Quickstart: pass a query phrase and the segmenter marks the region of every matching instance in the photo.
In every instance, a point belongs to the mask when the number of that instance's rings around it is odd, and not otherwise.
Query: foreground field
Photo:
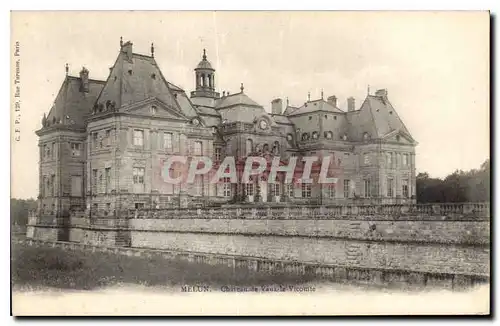
[[[216,266],[157,258],[132,257],[95,252],[76,251],[12,244],[12,313],[17,316],[36,315],[236,315],[285,315],[310,314],[332,315],[385,314],[486,314],[489,310],[489,288],[485,286],[465,292],[438,291],[428,292],[398,290],[371,286],[328,282],[310,277],[278,274],[274,275],[252,272],[246,269],[234,269],[223,266]],[[274,289],[285,286],[287,291],[258,291],[254,292],[222,291],[224,287]],[[197,285],[210,288],[210,292],[197,292]],[[315,289],[311,291],[296,291],[291,289]]]
[[[15,290],[34,290],[48,288],[90,290],[120,284],[151,286],[177,287],[185,285],[242,286],[258,286],[266,284],[302,284],[311,281],[311,277],[278,274],[272,275],[252,272],[247,269],[234,269],[224,266],[214,266],[175,260],[167,260],[159,258],[129,257],[107,253],[76,251],[64,251],[58,248],[46,248],[25,246],[18,244],[12,244],[12,285]]]

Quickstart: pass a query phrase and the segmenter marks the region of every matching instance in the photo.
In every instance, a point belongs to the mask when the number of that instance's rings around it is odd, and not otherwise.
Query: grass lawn
[[[11,282],[14,290],[32,290],[50,288],[88,290],[119,284],[134,284],[146,286],[154,286],[177,287],[181,285],[214,285],[255,286],[267,284],[301,284],[312,281],[312,277],[294,275],[257,273],[244,268],[233,269],[225,266],[215,266],[204,264],[158,258],[131,257],[97,252],[93,253],[79,250],[65,251],[59,248],[33,247],[12,243],[12,251]]]

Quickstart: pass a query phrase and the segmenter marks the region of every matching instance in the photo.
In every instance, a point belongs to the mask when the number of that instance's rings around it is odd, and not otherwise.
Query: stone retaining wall
[[[224,265],[230,268],[246,268],[256,272],[273,273],[282,273],[302,275],[313,275],[317,278],[322,279],[387,286],[393,285],[426,286],[430,288],[441,287],[453,289],[463,289],[478,283],[489,282],[489,277],[485,276],[438,273],[412,272],[405,270],[387,270],[352,266],[348,267],[335,265],[323,265],[300,262],[264,259],[255,257],[235,256],[218,254],[167,250],[98,246],[79,243],[46,241],[40,240],[27,239],[15,241],[20,244],[30,246],[45,246],[70,250],[85,250],[93,252],[105,252],[129,256],[144,257],[159,257],[170,260],[181,260],[212,265]]]

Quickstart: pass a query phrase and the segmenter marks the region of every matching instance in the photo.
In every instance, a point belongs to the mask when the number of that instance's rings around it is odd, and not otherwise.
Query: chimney
[[[337,107],[337,97],[334,95],[331,96],[327,98],[327,102],[331,104],[332,106]]]
[[[347,100],[348,112],[354,111],[355,109],[355,99],[353,97],[349,97]]]
[[[388,94],[387,89],[380,89],[376,91],[375,95],[379,97],[381,97],[387,99]]]
[[[122,45],[121,51],[127,55],[127,59],[130,61],[132,60],[133,44],[129,41],[126,42],[126,43]]]
[[[283,105],[281,97],[276,99],[272,100],[271,104],[272,108],[272,114],[276,114],[281,115],[282,113],[282,107]]]
[[[80,89],[81,92],[89,92],[89,71],[84,67],[82,67],[82,69],[80,72],[80,78],[81,82]]]

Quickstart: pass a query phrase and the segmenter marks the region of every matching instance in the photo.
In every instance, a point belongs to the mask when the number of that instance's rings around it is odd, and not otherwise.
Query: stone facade
[[[66,67],[66,77],[48,115],[43,117],[41,129],[37,131],[40,151],[39,206],[40,216],[55,216],[62,225],[72,211],[86,211],[89,216],[116,216],[118,211],[129,209],[207,206],[248,202],[272,202],[302,204],[369,203],[415,203],[415,142],[388,99],[387,89],[368,96],[357,110],[354,98],[349,98],[346,112],[338,108],[336,96],[307,101],[297,108],[279,98],[271,101],[271,114],[246,94],[243,83],[238,93],[216,91],[216,73],[204,51],[202,59],[195,69],[195,90],[188,95],[184,90],[165,79],[155,60],[153,46],[150,55],[134,54],[132,42],[120,42],[120,51],[106,81],[89,79],[89,70],[82,68],[79,77],[69,76]],[[220,163],[226,156],[234,156],[241,163],[249,156],[279,157],[283,165],[294,155],[300,160],[304,156],[332,157],[329,174],[336,178],[336,183],[307,185],[299,183],[285,184],[283,180],[272,186],[264,176],[256,178],[251,185],[223,183],[211,184],[208,176],[197,179],[195,183],[175,185],[165,183],[162,177],[164,162],[170,155],[207,156]],[[181,171],[172,169],[173,175]],[[69,238],[68,233],[59,238]]]

